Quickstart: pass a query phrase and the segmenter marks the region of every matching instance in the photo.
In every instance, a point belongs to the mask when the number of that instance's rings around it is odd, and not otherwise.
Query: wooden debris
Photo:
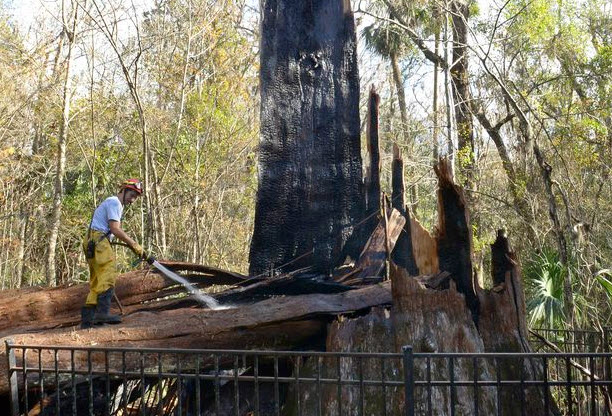
[[[411,226],[411,236],[413,252],[418,269],[420,274],[431,274],[436,273],[440,270],[439,265],[437,242],[435,238],[422,226],[418,220],[411,216],[410,220]]]
[[[315,294],[290,297],[279,297],[252,304],[224,310],[188,309],[135,313],[126,317],[121,325],[84,330],[70,328],[27,334],[13,334],[0,342],[10,338],[17,344],[55,345],[76,346],[90,345],[114,347],[123,346],[156,347],[163,345],[168,348],[263,348],[278,349],[297,348],[307,343],[310,338],[320,336],[330,318],[343,313],[350,313],[380,305],[391,304],[390,283],[384,283],[338,294]],[[7,394],[8,388],[5,351],[0,351],[0,395]],[[53,367],[53,353],[43,354],[42,364],[47,367]],[[62,369],[70,366],[70,355],[60,356]],[[93,357],[94,365],[104,365],[104,355]],[[86,369],[86,357],[82,356],[82,362],[77,363],[78,368]],[[120,363],[110,363],[116,366]]]
[[[387,245],[392,252],[406,220],[397,209],[393,209],[387,222],[388,229],[385,228],[383,219],[381,220],[368,241],[357,262],[356,267],[362,270],[354,276],[356,278],[362,278],[374,276],[378,276],[384,268],[387,255]]]
[[[27,288],[22,290],[10,291],[12,296],[0,296],[0,336],[5,336],[11,333],[37,331],[74,325],[80,321],[80,309],[83,305],[89,289],[88,282],[67,287],[45,288]],[[175,300],[156,303],[150,302],[186,293],[184,288],[150,269],[143,269],[119,275],[116,285],[116,293],[127,314],[137,311],[156,310],[176,304]],[[198,289],[216,285],[229,285],[246,281],[246,276],[206,266],[188,263],[163,261],[161,263],[177,271],[186,270],[192,272],[186,276]],[[188,301],[189,305],[194,306],[196,301]]]

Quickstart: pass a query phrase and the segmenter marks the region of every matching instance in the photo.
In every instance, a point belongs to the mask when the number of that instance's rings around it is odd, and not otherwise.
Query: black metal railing
[[[612,382],[607,371],[612,357],[611,353],[414,353],[411,347],[404,347],[403,353],[309,352],[72,347],[29,345],[16,345],[6,342],[11,416],[33,413],[49,415],[373,415],[534,415],[558,414],[599,416],[610,414],[610,393]]]
[[[612,354],[606,353],[413,353],[410,361],[414,375],[413,390],[410,394],[412,405],[407,411],[409,415],[463,414],[468,415],[611,415],[610,392],[612,381],[605,369],[609,365]]]

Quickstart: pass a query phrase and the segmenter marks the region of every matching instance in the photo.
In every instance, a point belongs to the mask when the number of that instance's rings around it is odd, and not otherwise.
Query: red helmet
[[[136,178],[131,178],[124,181],[121,186],[121,190],[128,189],[135,191],[138,195],[142,195],[142,184],[140,180]]]

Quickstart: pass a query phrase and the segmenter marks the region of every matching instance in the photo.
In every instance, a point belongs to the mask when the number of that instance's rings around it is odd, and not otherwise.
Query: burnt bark
[[[498,230],[495,242],[491,245],[492,263],[492,274],[493,284],[497,285],[505,282],[506,278],[506,274],[512,270],[514,266],[513,262],[509,256],[510,250],[509,243],[504,230]]]
[[[479,291],[480,308],[478,328],[487,352],[532,352],[528,338],[524,292],[521,279],[521,274],[515,254],[511,251],[507,238],[500,229],[496,240],[492,247],[492,271],[495,285],[491,290]],[[499,405],[503,414],[512,415],[530,414],[555,415],[561,414],[550,392],[540,388],[528,387],[520,391],[513,389],[504,389],[499,396]],[[541,359],[517,359],[500,360],[498,371],[502,379],[543,380],[544,372]],[[516,403],[525,403],[525,409],[517,408]]]
[[[400,150],[398,146],[394,144],[393,151],[394,155],[392,167],[392,206],[396,209],[407,219],[401,234],[398,238],[395,249],[392,253],[392,259],[395,264],[407,270],[409,274],[415,276],[419,274],[419,270],[417,266],[413,250],[411,225],[410,216],[411,218],[410,210],[406,207],[405,203],[404,166]]]
[[[476,286],[472,266],[472,231],[465,199],[462,189],[454,184],[450,165],[447,160],[443,159],[434,168],[438,178],[438,212],[439,216],[437,241],[438,247],[439,267],[441,271],[446,271],[450,273],[457,286],[458,291],[464,295],[475,322],[478,323],[479,307],[479,302],[476,292]]]
[[[359,93],[355,25],[349,2],[341,0],[304,2],[296,0],[265,0],[262,5],[263,12],[261,54],[261,132],[259,160],[259,186],[257,194],[255,222],[250,254],[250,275],[261,274],[271,270],[290,271],[311,263],[319,270],[326,272],[337,264],[344,254],[351,254],[355,259],[359,250],[359,238],[347,243],[363,214],[365,205],[362,180],[362,163],[360,151]],[[286,266],[288,262],[311,250],[312,255]]]
[[[365,179],[366,191],[366,208],[368,215],[373,214],[380,211],[381,207],[381,195],[380,174],[381,166],[379,142],[379,106],[380,98],[373,86],[370,91],[368,103],[367,138],[367,145],[369,160],[369,169],[368,174]],[[371,223],[375,225],[375,221]]]

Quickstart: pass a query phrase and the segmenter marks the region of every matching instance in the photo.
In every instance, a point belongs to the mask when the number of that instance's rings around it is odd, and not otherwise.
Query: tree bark
[[[59,133],[56,158],[56,167],[54,187],[54,194],[48,228],[49,232],[45,265],[45,276],[47,284],[50,286],[57,284],[56,267],[56,249],[61,217],[63,194],[63,189],[66,161],[66,156],[68,137],[68,131],[70,119],[70,82],[72,63],[72,54],[75,41],[76,32],[76,28],[78,20],[78,7],[74,4],[71,11],[73,17],[70,28],[64,19],[63,24],[63,30],[68,42],[62,93],[62,101],[63,107],[62,116],[62,120]]]
[[[380,98],[372,85],[369,95],[368,106],[367,135],[366,140],[369,159],[369,167],[368,174],[365,181],[366,187],[366,211],[367,215],[372,215],[380,211],[381,207],[381,195],[380,174],[381,166],[379,140],[379,106]],[[373,216],[372,221],[369,221],[374,227],[376,223],[376,216]],[[368,227],[369,232],[372,228]]]
[[[452,63],[450,70],[456,125],[458,138],[459,166],[461,170],[465,175],[465,184],[472,189],[474,172],[474,129],[470,106],[472,98],[469,87],[468,68],[468,29],[467,24],[469,16],[469,5],[467,1],[461,0],[452,0],[451,9],[453,37]]]
[[[456,284],[458,291],[464,295],[475,322],[478,322],[479,307],[476,292],[477,284],[473,276],[472,257],[472,230],[465,199],[462,189],[454,184],[450,164],[444,158],[434,169],[438,177],[438,230],[437,241],[439,264],[440,270],[449,272]]]
[[[362,166],[359,135],[359,80],[357,66],[355,26],[349,2],[343,0],[302,2],[297,0],[265,0],[262,5],[263,12],[261,58],[261,143],[259,157],[259,186],[257,194],[255,221],[250,253],[250,274],[296,269],[312,262],[318,270],[327,271],[333,267],[348,253],[356,259],[361,241],[347,243],[363,214],[365,205],[362,187]],[[282,265],[311,250],[314,255],[286,267]]]
[[[406,101],[402,76],[399,66],[397,53],[392,52],[390,56],[393,78],[397,93],[398,97],[398,105],[400,110],[400,114],[402,123],[401,130],[404,135],[407,128],[408,121]]]
[[[398,238],[395,249],[392,253],[392,259],[395,264],[407,270],[409,274],[416,276],[419,272],[415,259],[413,248],[411,225],[410,217],[411,217],[410,211],[405,204],[405,192],[403,171],[404,167],[400,150],[398,146],[394,144],[393,150],[392,181],[392,206],[402,214],[406,219],[404,226],[403,231]]]

